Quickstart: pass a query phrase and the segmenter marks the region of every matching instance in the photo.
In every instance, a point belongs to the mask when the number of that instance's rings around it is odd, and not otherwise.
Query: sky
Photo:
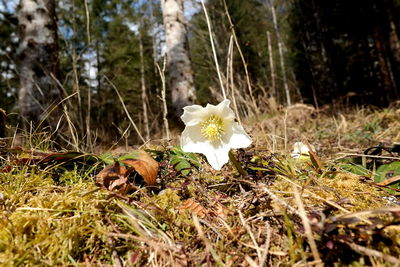
[[[6,1],[1,1],[0,6],[0,10],[3,11],[9,12],[13,12],[18,4],[19,0],[4,0]]]

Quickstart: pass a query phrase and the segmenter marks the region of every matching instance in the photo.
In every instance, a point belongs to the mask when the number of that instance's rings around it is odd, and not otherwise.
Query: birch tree
[[[195,99],[195,94],[193,82],[193,77],[190,58],[189,58],[187,34],[183,10],[183,0],[161,0],[161,4],[166,37],[167,53],[169,80],[169,84],[171,92],[172,104],[176,116],[180,116],[183,112],[182,108],[193,103]]]
[[[278,49],[280,60],[281,69],[283,82],[285,90],[287,105],[290,106],[291,104],[291,98],[287,80],[286,73],[286,69],[283,52],[283,42],[280,33],[277,20],[276,11],[273,3],[269,0],[269,4],[271,9],[273,20],[274,27],[278,43]]]
[[[54,104],[57,104],[61,98],[61,92],[56,82],[58,70],[58,59],[57,30],[55,8],[55,0],[20,0],[19,4],[18,15],[20,42],[18,50],[19,68],[20,79],[19,98],[18,102],[21,114],[26,121],[37,123],[42,120],[46,119],[45,111],[49,112]],[[59,113],[58,108],[50,114],[48,122],[50,126],[56,126]]]

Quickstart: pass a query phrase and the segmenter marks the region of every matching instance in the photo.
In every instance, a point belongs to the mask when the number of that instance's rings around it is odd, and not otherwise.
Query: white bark
[[[146,140],[150,140],[150,134],[148,117],[147,104],[147,96],[145,78],[144,61],[142,36],[140,32],[139,34],[139,41],[140,61],[140,65],[141,83],[141,87],[142,91],[141,94],[142,100],[143,122],[145,130],[145,134]]]
[[[291,105],[291,100],[290,93],[287,81],[286,73],[286,69],[284,60],[283,49],[283,43],[281,38],[277,21],[276,13],[274,5],[269,1],[272,13],[274,26],[277,38],[278,44],[278,53],[279,51],[281,69],[282,73],[282,77],[284,85],[286,95],[287,105]]]
[[[32,120],[35,124],[46,118],[45,110],[50,111],[51,106],[59,101],[61,97],[61,92],[54,79],[57,77],[58,68],[57,41],[57,30],[55,14],[55,5],[54,0],[20,0],[18,15],[20,34],[20,44],[18,49],[20,82],[19,99],[18,101],[21,114],[28,122]],[[57,123],[56,118],[60,116],[58,108],[50,116],[49,124],[53,126]]]
[[[183,11],[183,0],[161,0],[161,5],[163,13],[163,20],[165,29],[168,61],[169,82],[171,93],[173,109],[176,116],[180,116],[183,112],[182,107],[193,104],[195,97],[195,92],[193,82],[193,77],[188,49],[187,32]]]
[[[271,75],[271,81],[272,93],[271,95],[276,98],[277,97],[276,84],[275,85],[276,76],[274,62],[272,49],[272,45],[269,31],[267,31],[267,39],[268,45],[269,59]]]

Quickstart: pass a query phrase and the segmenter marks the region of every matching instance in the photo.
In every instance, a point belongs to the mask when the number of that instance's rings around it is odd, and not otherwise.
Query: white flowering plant
[[[252,140],[239,123],[235,121],[235,114],[229,106],[231,102],[226,99],[217,105],[207,104],[206,108],[199,105],[193,105],[184,107],[184,112],[181,118],[185,125],[185,128],[181,136],[181,147],[184,152],[188,152],[201,153],[205,155],[210,165],[216,170],[220,170],[224,164],[228,163],[229,157],[230,149],[247,148],[252,142]]]
[[[309,159],[310,157],[310,150],[311,148],[314,152],[315,150],[315,149],[313,145],[310,145],[308,146],[302,142],[295,142],[293,145],[293,149],[291,153],[291,156],[296,159],[305,160]]]

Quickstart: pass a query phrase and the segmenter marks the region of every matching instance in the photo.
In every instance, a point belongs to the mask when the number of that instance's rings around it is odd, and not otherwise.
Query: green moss
[[[53,180],[45,174],[38,171],[28,172],[22,168],[19,173],[0,174],[1,184],[0,189],[4,196],[1,212],[0,229],[0,264],[5,265],[21,265],[30,266],[63,264],[70,261],[70,257],[80,261],[85,253],[89,254],[101,249],[107,240],[104,234],[110,229],[103,221],[103,213],[108,204],[107,195],[101,192],[84,195],[97,188],[92,183],[78,183],[73,186],[65,187],[55,186]]]

